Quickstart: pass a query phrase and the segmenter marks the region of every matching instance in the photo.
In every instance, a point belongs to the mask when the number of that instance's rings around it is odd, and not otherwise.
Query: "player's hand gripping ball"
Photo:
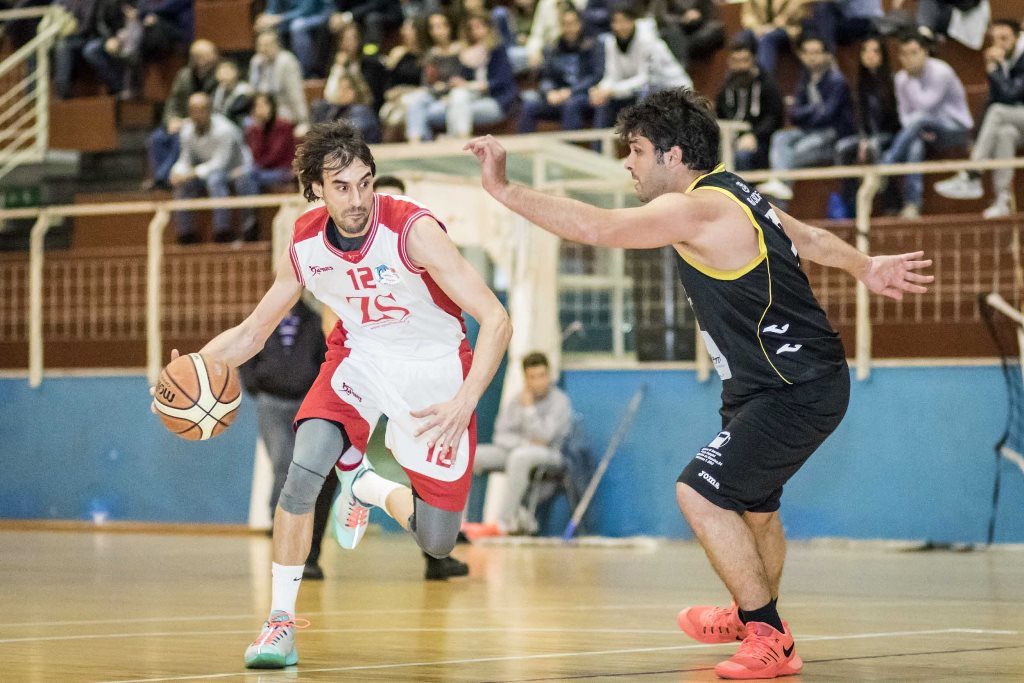
[[[163,369],[153,393],[154,397],[153,407],[166,428],[179,437],[189,440],[205,440],[218,435],[230,425],[236,416],[241,399],[240,386],[237,371],[219,360],[194,353],[175,358]]]

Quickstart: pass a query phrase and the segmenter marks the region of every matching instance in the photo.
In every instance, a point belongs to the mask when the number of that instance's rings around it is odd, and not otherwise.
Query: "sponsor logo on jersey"
[[[720,490],[720,486],[716,479],[710,475],[705,471],[702,470],[698,476],[710,483],[716,490]]]
[[[787,323],[781,327],[774,324],[770,325],[766,327],[761,331],[764,333],[773,333],[783,335],[787,333],[791,324]]]
[[[789,352],[789,353],[793,353],[797,352],[802,348],[802,344],[785,344],[776,351],[776,355]]]
[[[396,270],[386,264],[380,264],[373,269],[378,282],[382,284],[389,285],[399,284],[400,279]]]
[[[332,266],[324,266],[308,265],[309,268],[313,276],[326,272],[332,271],[334,270]]]
[[[748,195],[746,201],[753,206],[757,206],[761,202],[763,198],[759,192],[755,190]]]
[[[364,402],[363,401],[362,397],[353,390],[348,384],[343,382],[341,392],[351,397],[360,402]]]
[[[731,433],[728,431],[723,431],[718,434],[716,438],[710,442],[709,447],[713,449],[719,449],[726,445],[731,439]]]

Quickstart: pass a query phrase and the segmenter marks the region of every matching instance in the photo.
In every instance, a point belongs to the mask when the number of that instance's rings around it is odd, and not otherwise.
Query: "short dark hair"
[[[1006,18],[992,19],[990,28],[993,28],[997,26],[1003,26],[1012,30],[1015,35],[1020,35],[1021,29],[1021,23],[1015,20]]]
[[[621,141],[628,144],[631,136],[643,136],[650,140],[659,158],[675,146],[680,147],[685,165],[690,169],[706,171],[714,169],[720,162],[720,130],[709,101],[689,88],[681,87],[658,92],[625,109],[618,117],[617,128]]]
[[[832,51],[821,36],[817,34],[809,32],[801,34],[797,42],[798,49],[803,50],[806,43],[811,42],[817,42],[821,44],[824,51],[831,54]]]
[[[538,351],[534,351],[525,356],[522,361],[522,365],[524,372],[533,367],[538,367],[542,366],[548,368],[550,367],[548,360],[545,354]]]
[[[293,166],[294,171],[302,187],[305,198],[310,202],[318,200],[312,189],[312,183],[323,183],[324,172],[343,169],[357,159],[368,165],[373,176],[376,172],[375,163],[371,152],[358,129],[343,119],[313,125],[307,134],[305,140],[298,148]]]
[[[912,42],[917,44],[926,51],[930,51],[932,46],[932,40],[919,29],[912,28],[901,33],[898,38],[898,42],[901,46]]]
[[[609,16],[616,14],[622,14],[635,22],[641,16],[641,12],[634,0],[619,0],[612,3],[609,12]]]
[[[729,53],[744,52],[748,52],[752,54],[756,52],[756,47],[749,40],[742,38],[738,38],[729,45]]]
[[[398,189],[402,193],[406,193],[406,187],[403,181],[395,176],[391,175],[382,175],[382,176],[375,178],[375,187],[385,186],[394,187]]]

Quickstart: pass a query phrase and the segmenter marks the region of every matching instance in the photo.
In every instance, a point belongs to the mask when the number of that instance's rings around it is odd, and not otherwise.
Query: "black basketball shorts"
[[[678,481],[687,484],[715,505],[741,514],[747,512],[769,513],[778,510],[784,485],[837,427],[845,415],[849,400],[850,384],[849,370],[845,363],[835,373],[801,384],[768,389],[741,397],[723,396],[721,432],[695,456],[679,476]]]

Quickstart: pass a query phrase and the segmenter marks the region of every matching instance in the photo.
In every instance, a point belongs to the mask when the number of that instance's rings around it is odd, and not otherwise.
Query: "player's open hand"
[[[151,402],[150,409],[152,413],[157,414],[157,410],[154,404],[155,400],[155,391],[156,387],[150,386],[149,391],[151,397],[154,397],[154,402]],[[171,360],[172,362],[180,356],[180,355],[177,349],[172,349],[171,354]]]
[[[927,292],[927,287],[923,286],[934,281],[934,276],[913,272],[932,266],[932,259],[922,259],[924,252],[920,251],[901,255],[875,256],[870,258],[866,271],[860,278],[871,291],[896,300],[902,300],[904,292],[919,294]]]
[[[492,136],[488,135],[472,139],[465,145],[464,149],[472,152],[480,162],[481,168],[481,177],[482,185],[487,192],[494,195],[508,184],[506,173],[506,150]]]
[[[412,417],[427,420],[414,435],[418,438],[426,434],[429,448],[437,453],[439,460],[447,459],[453,462],[463,435],[469,425],[475,406],[459,396],[457,396],[450,401],[429,406],[421,410],[409,412]],[[446,458],[446,451],[451,451]]]

